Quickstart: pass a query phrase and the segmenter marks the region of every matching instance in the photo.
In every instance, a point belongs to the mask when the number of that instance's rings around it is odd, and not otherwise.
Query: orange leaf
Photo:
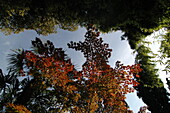
[[[139,75],[134,75],[139,78],[141,76]]]

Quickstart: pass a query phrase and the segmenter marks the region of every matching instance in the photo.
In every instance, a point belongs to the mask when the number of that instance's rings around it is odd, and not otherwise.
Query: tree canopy
[[[141,78],[137,78],[135,77],[139,84],[138,86],[135,86],[136,91],[137,89],[137,94],[139,98],[143,98],[142,99],[145,104],[147,104],[149,110],[154,113],[168,113],[170,110],[170,101],[169,97],[170,95],[164,87],[164,85],[160,78],[159,77],[158,73],[158,69],[156,69],[156,62],[152,60],[155,57],[151,56],[151,52],[150,48],[149,48],[144,45],[142,45],[138,47],[137,52],[136,59],[136,63],[142,64],[141,65],[142,71],[139,73],[140,77]]]
[[[104,43],[103,42],[102,38],[98,38],[99,34],[98,30],[93,27],[88,27],[88,31],[85,35],[85,41],[77,43],[75,42],[70,42],[68,45],[69,47],[82,52],[86,58],[86,62],[82,66],[82,71],[77,71],[71,61],[62,49],[63,48],[55,48],[52,42],[48,40],[45,44],[38,38],[32,41],[33,49],[31,50],[19,50],[15,53],[10,55],[10,62],[9,73],[5,76],[1,71],[0,75],[1,79],[0,85],[1,91],[0,109],[9,112],[22,112],[26,113],[33,112],[40,112],[44,113],[49,112],[58,112],[60,113],[68,111],[72,113],[92,113],[96,112],[131,113],[125,100],[125,94],[129,93],[134,91],[133,87],[138,85],[133,76],[139,77],[138,72],[142,71],[139,65],[125,66],[118,61],[115,68],[113,68],[107,63],[109,58],[111,54],[111,49],[108,48],[108,44]]]
[[[0,18],[0,22],[1,24],[0,29],[8,34],[9,33],[18,33],[22,31],[30,29],[31,30],[35,30],[38,34],[47,35],[51,33],[55,33],[58,27],[67,30],[72,30],[70,31],[76,30],[78,25],[82,26],[86,26],[88,24],[93,24],[97,26],[100,30],[104,32],[115,31],[120,30],[124,32],[123,39],[127,37],[132,49],[136,48],[136,43],[145,37],[153,32],[153,31],[161,29],[163,27],[169,27],[169,8],[170,4],[168,0],[140,0],[142,1],[136,0],[97,0],[99,1],[91,0],[72,0],[71,2],[68,0],[46,0],[41,1],[37,0],[17,0],[14,2],[10,0],[1,0],[0,4],[1,8],[0,13],[1,13]]]

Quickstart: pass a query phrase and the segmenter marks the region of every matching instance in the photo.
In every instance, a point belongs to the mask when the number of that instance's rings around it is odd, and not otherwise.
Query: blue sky
[[[26,31],[19,34],[14,34],[7,36],[6,36],[2,33],[0,33],[0,68],[4,70],[6,69],[7,65],[7,55],[12,52],[11,51],[19,48],[30,49],[31,45],[31,40],[34,40],[36,36],[37,37],[38,37],[45,41],[48,40],[52,41],[55,46],[56,47],[60,47],[64,49],[68,55],[72,60],[73,63],[78,70],[81,69],[81,65],[83,64],[85,60],[82,53],[79,52],[72,49],[67,48],[67,43],[71,41],[76,41],[74,42],[83,41],[84,39],[84,35],[86,31],[84,28],[79,28],[78,30],[73,32],[61,30],[59,29],[57,34],[53,34],[46,36],[37,35],[35,31]],[[113,66],[114,66],[115,62],[118,60],[125,64],[125,65],[129,65],[134,64],[134,61],[135,55],[132,54],[133,51],[131,50],[127,41],[121,41],[120,35],[121,37],[122,33],[119,31],[115,32],[114,32],[107,34],[102,34],[101,37],[103,38],[104,42],[109,44],[109,47],[113,50],[111,58],[109,60],[110,65]],[[130,107],[134,112],[135,113],[139,110],[140,107],[144,105],[140,98],[139,100],[135,93],[133,93],[127,95],[127,101]]]

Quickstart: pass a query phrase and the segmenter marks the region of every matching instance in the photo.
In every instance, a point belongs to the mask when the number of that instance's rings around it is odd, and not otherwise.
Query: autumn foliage
[[[6,112],[9,113],[31,113],[27,108],[22,105],[17,105],[10,103],[9,102],[6,106]]]
[[[48,41],[44,43],[38,38],[34,41],[32,43],[34,47],[34,51],[30,50],[23,50],[22,55],[23,64],[20,69],[19,74],[21,76],[31,76],[34,81],[30,83],[29,89],[31,89],[32,93],[29,93],[30,96],[27,101],[16,101],[15,103],[16,105],[10,104],[6,105],[15,108],[20,104],[25,103],[25,105],[31,112],[33,108],[32,106],[27,104],[31,102],[29,98],[37,98],[33,96],[43,95],[43,98],[50,100],[48,107],[46,105],[46,110],[49,112],[62,112],[69,111],[73,113],[92,113],[96,112],[111,113],[124,113],[131,112],[128,107],[125,101],[125,95],[134,91],[133,86],[137,86],[138,82],[135,81],[134,76],[141,77],[137,74],[141,71],[140,65],[136,64],[131,66],[124,66],[120,61],[116,61],[115,68],[112,68],[108,63],[108,59],[111,55],[111,49],[108,49],[108,44],[104,43],[103,42],[102,38],[98,38],[99,34],[98,30],[94,26],[89,26],[85,35],[85,41],[77,43],[75,42],[70,42],[68,45],[69,48],[72,48],[83,53],[86,60],[82,67],[82,71],[77,71],[71,61],[64,52],[61,48],[55,48],[52,42]],[[19,100],[24,94],[17,98]],[[31,104],[33,105],[37,102]]]

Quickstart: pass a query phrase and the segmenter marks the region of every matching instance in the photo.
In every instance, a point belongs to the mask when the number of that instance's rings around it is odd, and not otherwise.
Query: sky
[[[48,40],[52,41],[56,48],[60,47],[64,49],[68,55],[72,60],[72,62],[75,66],[76,69],[81,70],[81,66],[85,61],[85,60],[82,53],[68,48],[67,45],[70,41],[76,41],[74,42],[83,41],[84,39],[84,35],[86,31],[86,29],[82,28],[80,28],[76,31],[72,32],[59,29],[58,30],[57,34],[51,34],[47,36],[38,35],[35,31],[29,30],[23,32],[18,34],[14,34],[6,36],[2,33],[0,31],[0,68],[5,72],[8,62],[7,58],[8,54],[12,53],[11,49],[12,50],[24,48],[22,49],[30,49],[31,45],[31,40],[34,40],[36,36],[37,37],[40,38],[44,41]],[[122,33],[121,31],[116,31],[118,32],[114,32],[106,34],[102,34],[101,37],[103,38],[104,42],[109,44],[109,46],[112,50],[112,55],[110,59],[109,60],[109,64],[114,67],[115,62],[119,60],[120,61],[125,65],[130,65],[134,64],[135,55],[134,55],[132,50],[131,50],[129,45],[127,41],[121,41],[121,37]],[[143,101],[136,96],[136,91],[135,93],[128,94],[126,100],[131,109],[132,110],[136,113],[137,113],[140,107],[146,105],[142,102]]]

